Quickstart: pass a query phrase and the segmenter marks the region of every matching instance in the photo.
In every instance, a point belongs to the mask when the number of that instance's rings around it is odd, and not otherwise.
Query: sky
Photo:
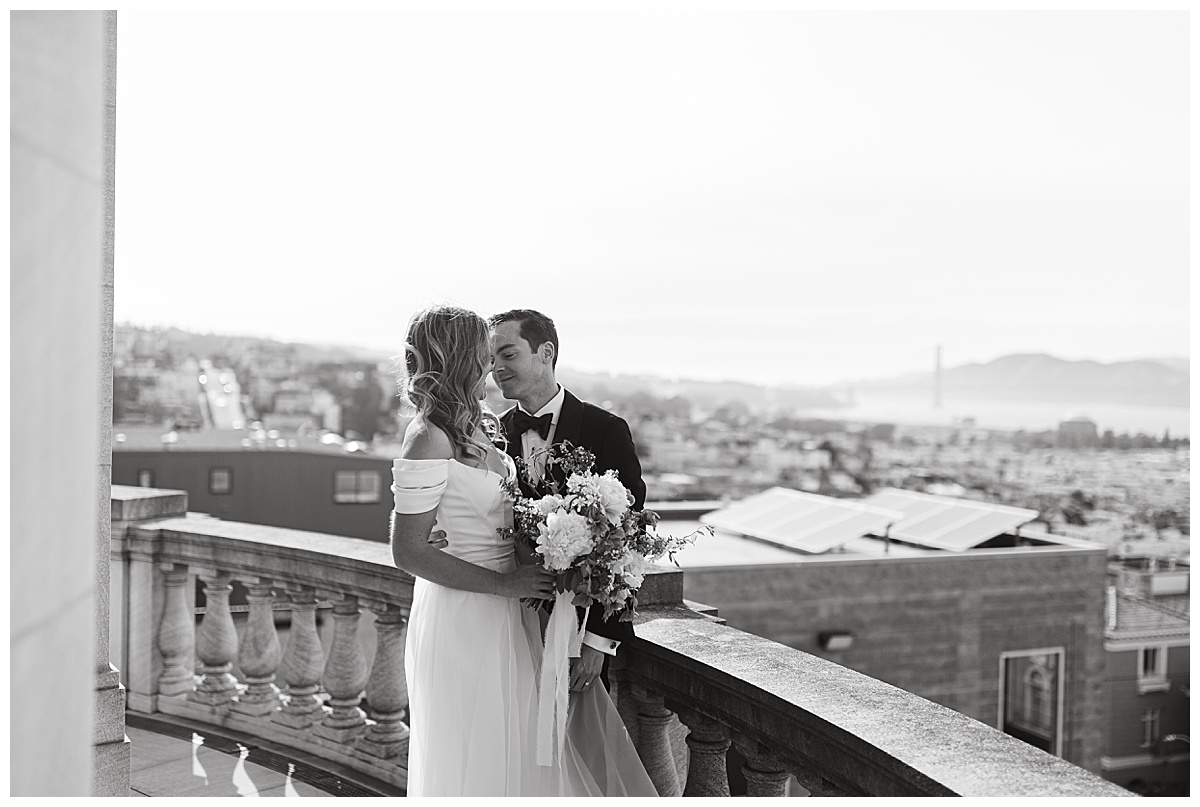
[[[804,387],[932,369],[937,344],[948,367],[1028,351],[1103,361],[1189,354],[1189,20],[1184,12],[789,11],[201,12],[128,10],[118,15],[116,321],[399,351],[409,316],[422,305],[445,301],[487,314],[518,307],[545,311],[558,325],[563,367]]]

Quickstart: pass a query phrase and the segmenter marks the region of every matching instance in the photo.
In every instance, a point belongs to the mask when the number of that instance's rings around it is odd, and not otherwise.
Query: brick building
[[[807,553],[719,528],[712,537],[705,537],[676,557],[685,570],[685,598],[712,606],[733,627],[824,657],[958,711],[1014,735],[1093,772],[1099,772],[1104,746],[1104,639],[1105,551],[1097,545],[1050,536],[1022,537],[1016,529],[955,552],[866,534],[819,553]],[[659,528],[670,533],[686,532],[692,524],[666,521]]]

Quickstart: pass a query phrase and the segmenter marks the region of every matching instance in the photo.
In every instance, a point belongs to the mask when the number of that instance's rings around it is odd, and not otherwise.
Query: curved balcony
[[[387,545],[356,539],[216,520],[187,512],[183,493],[114,486],[112,497],[112,656],[123,673],[129,711],[172,715],[242,732],[404,788],[407,742],[404,634],[413,580],[393,567]],[[646,576],[636,638],[612,668],[613,694],[661,795],[729,795],[727,750],[734,746],[747,761],[741,769],[749,795],[784,795],[790,775],[815,795],[1116,796],[1133,794],[966,716],[828,661],[737,630],[686,605],[682,597],[682,572],[653,567]],[[245,587],[248,613],[239,627],[229,602],[234,581]],[[315,615],[319,607],[332,608],[332,626],[323,642]],[[202,584],[206,602],[200,624],[195,619],[195,580]],[[284,642],[273,613],[282,606],[291,612]]]

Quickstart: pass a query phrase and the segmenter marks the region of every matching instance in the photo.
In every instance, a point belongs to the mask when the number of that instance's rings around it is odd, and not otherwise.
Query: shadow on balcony
[[[393,567],[387,545],[363,540],[225,521],[187,513],[185,493],[115,486],[112,493],[112,601],[111,656],[121,671],[132,727],[140,715],[160,715],[180,726],[201,725],[246,738],[245,747],[278,748],[336,770],[402,790],[406,783],[408,697],[404,673],[404,634],[413,580]],[[784,796],[791,776],[813,795],[1128,796],[1132,793],[964,715],[827,660],[736,630],[684,603],[682,571],[648,566],[637,636],[612,669],[613,695],[660,795],[729,795],[729,748],[746,759],[739,771],[749,795]],[[228,600],[235,580],[247,590],[247,614],[236,622]],[[291,611],[285,643],[276,624],[275,609],[285,599]],[[207,604],[198,625],[195,613],[196,578],[202,582]],[[332,605],[332,618],[319,630],[314,614],[324,604]]]

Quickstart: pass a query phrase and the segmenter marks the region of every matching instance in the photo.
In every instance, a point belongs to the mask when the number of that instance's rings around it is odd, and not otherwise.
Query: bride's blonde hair
[[[401,394],[426,421],[441,428],[464,455],[476,457],[485,462],[487,443],[476,436],[481,428],[494,443],[501,432],[499,420],[476,396],[478,386],[489,370],[489,327],[484,319],[476,313],[456,306],[434,305],[417,312],[409,323],[404,348],[404,377],[401,382]]]

